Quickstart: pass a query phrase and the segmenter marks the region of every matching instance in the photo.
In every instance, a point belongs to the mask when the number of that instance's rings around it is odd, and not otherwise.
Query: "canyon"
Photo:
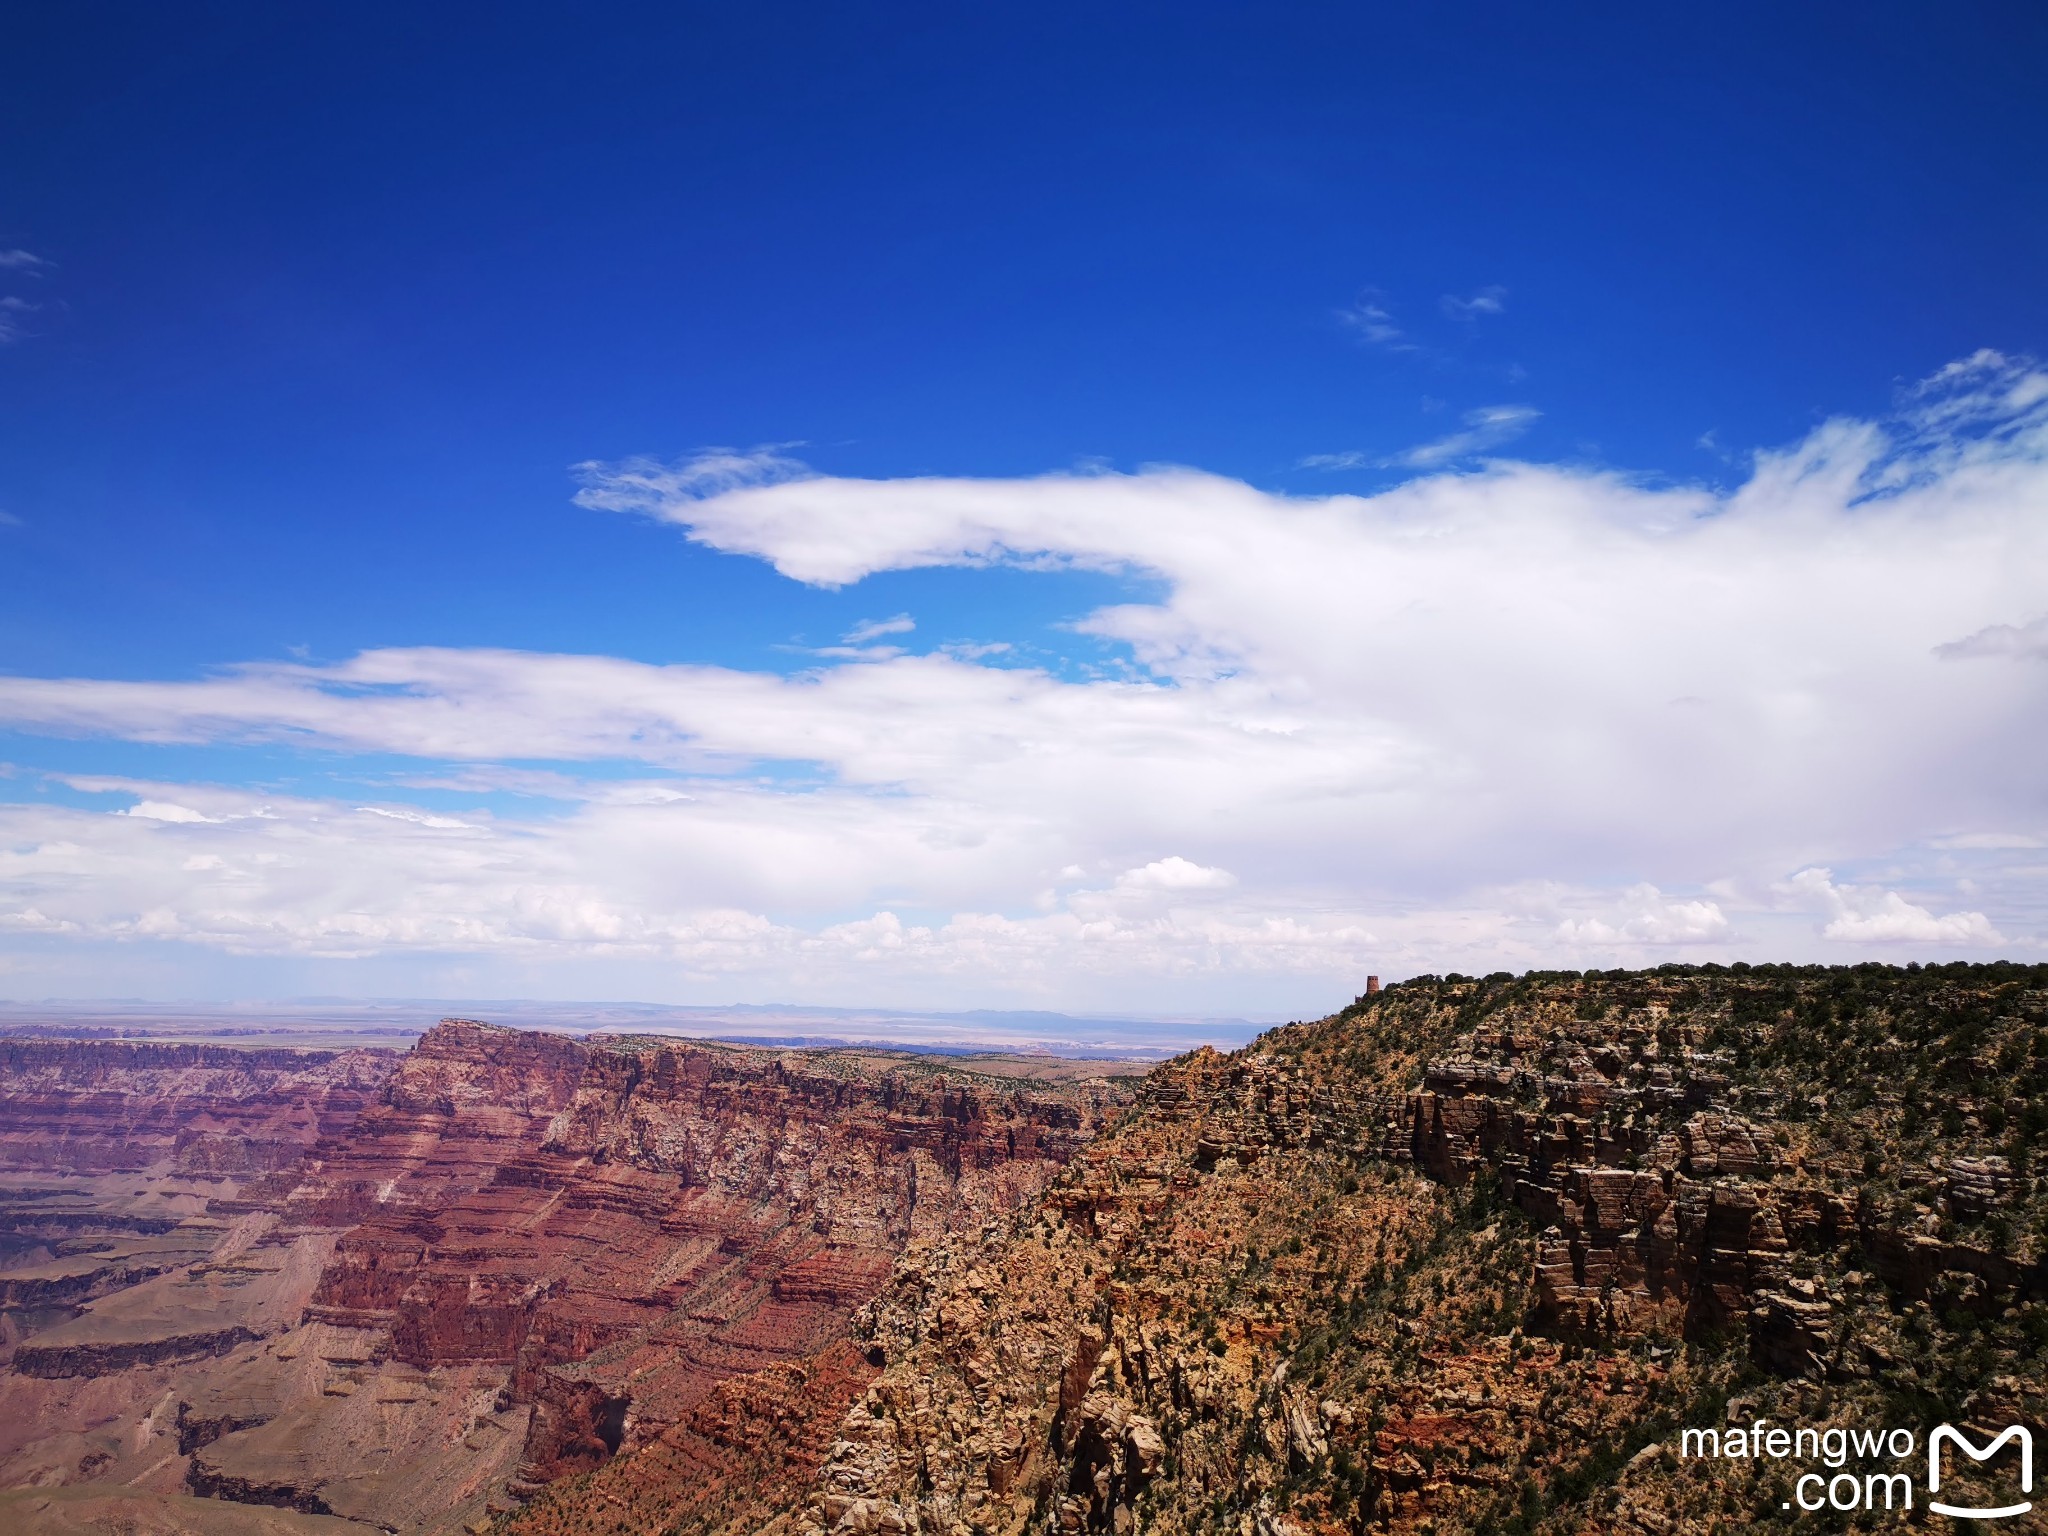
[[[450,1019],[402,1054],[16,1040],[0,1077],[0,1521],[27,1531],[492,1531],[502,1536],[1213,1531],[1239,1536],[1791,1529],[1782,1467],[1677,1457],[1678,1428],[1729,1423],[2048,1424],[2047,966],[1892,967],[1746,966],[1410,979],[1228,1054],[1205,1048],[1159,1066],[552,1035]]]
[[[840,1416],[876,1368],[850,1341],[850,1318],[913,1240],[1009,1220],[1130,1095],[1114,1074],[1021,1058],[929,1056],[865,1050],[781,1051],[645,1040],[582,1040],[450,1019],[405,1052],[295,1052],[139,1042],[9,1042],[0,1046],[0,1294],[8,1353],[0,1397],[0,1510],[22,1529],[73,1529],[105,1517],[139,1530],[207,1530],[229,1505],[249,1529],[479,1530],[567,1476],[659,1462],[718,1442],[733,1485],[761,1490],[811,1472]]]

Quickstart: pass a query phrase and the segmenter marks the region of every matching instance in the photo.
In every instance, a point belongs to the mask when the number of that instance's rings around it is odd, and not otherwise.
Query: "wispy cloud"
[[[1455,320],[1472,320],[1481,316],[1502,314],[1506,307],[1507,290],[1499,285],[1489,285],[1480,289],[1467,298],[1445,294],[1440,301],[1440,306],[1446,315]]]
[[[7,344],[18,340],[27,333],[25,322],[27,317],[40,311],[41,306],[26,301],[14,296],[0,296],[0,344]]]
[[[1335,312],[1337,320],[1366,343],[1390,351],[1414,351],[1419,349],[1406,338],[1380,293],[1373,289],[1366,289],[1354,303]]]
[[[28,334],[27,318],[43,310],[44,306],[11,294],[0,296],[0,345],[12,344]],[[23,276],[38,277],[50,269],[51,263],[23,248],[0,250],[0,273],[12,273]]]
[[[1389,456],[1376,456],[1357,450],[1308,455],[1296,461],[1297,468],[1327,471],[1342,471],[1369,468],[1431,470],[1504,444],[1524,433],[1542,414],[1531,406],[1510,404],[1484,407],[1464,413],[1462,430]]]
[[[886,619],[861,621],[842,637],[844,644],[859,646],[889,635],[913,632],[916,627],[914,619],[907,613],[902,613]]]
[[[906,612],[887,619],[861,621],[844,634],[839,644],[819,647],[795,647],[823,659],[845,661],[886,661],[906,654],[902,647],[876,643],[890,636],[912,632],[917,625]]]
[[[1521,435],[1541,416],[1541,412],[1531,406],[1508,404],[1484,407],[1464,413],[1462,430],[1407,450],[1385,461],[1386,467],[1432,469],[1502,445]]]
[[[641,455],[613,462],[590,460],[571,466],[584,487],[573,496],[574,504],[587,509],[633,513],[673,522],[686,520],[676,515],[677,505],[755,486],[778,484],[811,476],[809,466],[785,453],[799,442],[758,445],[750,449],[706,448],[685,459],[668,462]]]

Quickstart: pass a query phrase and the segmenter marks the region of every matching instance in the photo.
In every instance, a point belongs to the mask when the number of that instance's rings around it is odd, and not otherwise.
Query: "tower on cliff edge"
[[[1380,981],[1376,975],[1368,975],[1366,982],[1366,995],[1370,996],[1380,991]]]

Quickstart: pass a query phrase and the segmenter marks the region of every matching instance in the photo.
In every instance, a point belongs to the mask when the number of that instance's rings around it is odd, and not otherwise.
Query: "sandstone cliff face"
[[[1153,1073],[1137,1115],[1089,1147],[1020,1228],[914,1248],[863,1319],[861,1335],[889,1364],[848,1416],[798,1528],[815,1532],[1285,1531],[1520,1529],[1670,1531],[1773,1523],[1787,1499],[1744,1464],[1680,1464],[1666,1453],[1677,1424],[1718,1418],[1732,1395],[1779,1422],[1902,1422],[1900,1414],[2040,1423],[2047,1408],[2043,1187],[2026,1168],[2048,1115],[2038,1072],[2048,1052],[2048,970],[1952,967],[1940,973],[1743,971],[1406,983],[1318,1025],[1289,1027],[1230,1059],[1202,1053]]]

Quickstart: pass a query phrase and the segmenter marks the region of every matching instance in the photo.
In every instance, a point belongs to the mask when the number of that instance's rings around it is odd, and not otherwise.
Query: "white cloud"
[[[1235,877],[1224,869],[1205,867],[1176,855],[1167,857],[1125,872],[1117,877],[1116,885],[1121,889],[1178,892],[1226,889],[1236,883]]]
[[[873,643],[893,635],[906,635],[918,627],[918,622],[906,612],[899,612],[895,618],[865,618],[843,635],[841,645],[816,645],[810,654],[846,662],[885,662],[894,655],[903,655],[903,647]],[[961,655],[961,647],[946,647],[947,655]]]
[[[27,334],[28,317],[40,312],[43,306],[14,295],[0,295],[0,345],[11,344]],[[42,276],[51,264],[27,250],[15,248],[0,251],[0,273],[11,272],[30,277]]]
[[[862,646],[885,636],[913,632],[916,627],[914,619],[906,612],[884,620],[868,620],[858,623],[842,637],[845,644],[852,646]]]
[[[1702,944],[1732,938],[1733,930],[1717,901],[1667,898],[1656,886],[1645,883],[1627,889],[1605,913],[1565,919],[1558,924],[1557,936],[1568,943],[1593,946]]]
[[[1453,319],[1470,320],[1487,315],[1496,315],[1504,312],[1507,289],[1499,285],[1487,285],[1465,299],[1451,294],[1443,296],[1439,303],[1444,313]]]
[[[922,976],[1005,977],[1056,967],[1079,974],[1230,970],[1254,973],[1350,963],[1359,930],[1324,918],[1287,920],[1215,903],[1234,883],[1229,873],[1169,855],[1025,918],[965,907],[927,923],[885,908],[851,920],[818,922],[818,914],[869,895],[875,870],[886,859],[928,894],[970,884],[990,849],[974,836],[928,837],[929,821],[909,811],[892,825],[862,797],[812,796],[778,806],[729,789],[700,797],[590,803],[564,819],[508,824],[213,789],[200,792],[207,810],[139,820],[50,805],[0,805],[0,911],[14,912],[13,928],[118,941],[179,940],[252,956],[354,957],[411,948],[523,957],[566,954],[670,960],[699,975],[775,976],[778,987],[810,980],[828,998],[850,963],[895,953]],[[1029,858],[1014,846],[996,858]]]
[[[1788,886],[1795,892],[1814,901],[1830,917],[1821,934],[1826,939],[1868,944],[1939,944],[1968,947],[1989,947],[2005,943],[1983,912],[1961,911],[1940,916],[1908,901],[1897,891],[1835,883],[1830,869],[1811,868],[1795,874]]]
[[[202,823],[220,820],[176,803],[146,799],[115,813],[127,816],[168,823]]]
[[[640,954],[761,989],[950,978],[962,1002],[1035,987],[1087,1006],[1123,984],[1220,996],[1218,977],[1313,977],[1342,991],[1356,969],[1480,969],[1550,963],[1577,947],[1610,964],[1690,945],[1777,959],[1826,933],[1828,947],[2028,944],[2048,876],[2023,864],[2042,821],[2038,764],[2048,757],[2048,668],[1944,659],[1943,646],[2032,623],[2048,581],[2048,398],[2022,364],[1976,360],[1881,423],[1838,421],[1758,460],[1735,491],[1640,483],[1613,472],[1499,461],[1365,496],[1288,497],[1192,470],[880,481],[820,476],[775,453],[734,468],[591,470],[586,493],[818,587],[919,567],[1007,564],[1140,573],[1148,595],[1089,614],[1080,630],[1129,654],[1122,676],[1041,671],[972,647],[914,657],[875,646],[794,676],[601,657],[437,648],[371,650],[337,664],[259,663],[184,682],[0,678],[0,721],[15,729],[165,743],[256,743],[420,759],[412,780],[328,803],[189,786],[73,780],[73,789],[184,808],[204,822],[17,805],[0,828],[0,908],[113,941],[155,935],[252,953]],[[1970,911],[1941,915],[1912,896],[1954,861],[1971,861]],[[547,796],[523,814],[488,817],[445,798],[473,792]],[[1783,895],[1770,888],[1823,863],[1846,878]]]
[[[810,475],[808,467],[786,455],[785,450],[800,444],[767,444],[743,451],[726,448],[705,448],[689,458],[670,463],[642,456],[616,462],[586,461],[573,467],[584,486],[572,499],[586,509],[637,513],[673,519],[668,513],[677,503],[717,495],[737,488],[777,483]]]
[[[1540,417],[1542,412],[1525,405],[1496,405],[1465,412],[1463,429],[1387,458],[1375,459],[1358,450],[1310,455],[1297,461],[1298,468],[1338,471],[1368,467],[1425,470],[1434,470],[1502,445],[1525,433]]]
[[[441,830],[479,830],[479,823],[460,819],[434,815],[404,807],[358,806],[355,810],[360,814],[373,815],[411,823],[422,827]]]

